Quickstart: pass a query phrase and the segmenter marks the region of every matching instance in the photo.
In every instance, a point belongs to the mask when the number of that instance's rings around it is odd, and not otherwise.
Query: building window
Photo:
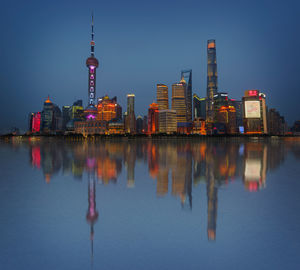
[[[91,87],[92,86],[94,86],[94,81],[92,79],[90,82]]]

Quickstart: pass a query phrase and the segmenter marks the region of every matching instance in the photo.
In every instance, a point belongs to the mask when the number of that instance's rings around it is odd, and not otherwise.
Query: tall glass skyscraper
[[[186,83],[184,79],[183,79],[179,82],[181,83],[176,83],[172,85],[172,109],[175,110],[176,110],[177,116],[177,124],[180,123],[186,123],[186,115],[187,113],[185,95]]]
[[[206,111],[207,117],[206,117],[208,122],[213,122],[213,103],[214,95],[216,95],[218,90],[218,84],[217,80],[218,78],[217,71],[216,50],[216,44],[215,40],[208,40],[207,45],[207,107]]]
[[[162,84],[157,84],[157,99],[158,109],[161,110],[165,110],[169,108],[168,95],[168,87],[166,85]]]
[[[181,71],[181,78],[185,78],[184,79],[186,82],[186,87],[185,92],[186,106],[187,110],[186,119],[187,122],[191,122],[192,120],[192,71],[191,69],[189,70],[185,70]]]
[[[125,123],[125,127],[126,133],[131,133],[131,134],[135,133],[136,129],[136,124],[135,113],[134,109],[135,95],[133,94],[128,94],[127,97],[127,114]]]

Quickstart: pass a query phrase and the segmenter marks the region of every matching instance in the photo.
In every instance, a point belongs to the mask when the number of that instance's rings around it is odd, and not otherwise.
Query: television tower
[[[89,99],[88,105],[85,111],[86,111],[86,115],[88,119],[92,118],[94,119],[97,111],[95,106],[96,94],[96,70],[99,65],[99,61],[95,58],[94,53],[94,48],[95,44],[94,37],[94,23],[93,14],[92,14],[91,35],[91,43],[90,41],[91,49],[91,54],[89,58],[87,58],[86,62],[86,66],[87,66],[89,70],[88,89],[88,101]]]

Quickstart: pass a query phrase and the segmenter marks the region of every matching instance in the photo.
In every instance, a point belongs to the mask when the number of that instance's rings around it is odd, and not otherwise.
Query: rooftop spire
[[[92,11],[92,16],[91,31],[91,44],[90,42],[91,46],[91,56],[94,56],[94,48],[95,44],[94,39],[94,18],[93,13]]]

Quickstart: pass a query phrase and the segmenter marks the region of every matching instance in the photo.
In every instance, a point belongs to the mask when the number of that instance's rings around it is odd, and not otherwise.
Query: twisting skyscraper
[[[91,34],[91,55],[86,61],[86,66],[87,66],[89,70],[88,89],[88,100],[89,100],[87,109],[86,110],[85,109],[87,118],[93,118],[94,120],[97,110],[95,106],[96,92],[96,68],[98,67],[99,63],[97,59],[95,58],[94,53],[94,48],[95,44],[94,39],[94,24],[93,17],[92,15]]]
[[[208,40],[207,47],[207,107],[206,111],[207,117],[206,117],[208,122],[213,122],[213,99],[215,94],[217,94],[218,87],[218,83],[217,81],[218,77],[217,72],[216,49],[216,44],[215,40]]]

